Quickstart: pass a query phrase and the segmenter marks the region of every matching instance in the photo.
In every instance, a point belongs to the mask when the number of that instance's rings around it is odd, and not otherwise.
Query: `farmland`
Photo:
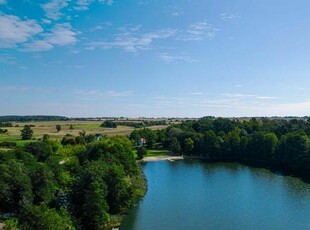
[[[8,129],[8,132],[4,134],[0,134],[0,142],[6,141],[11,142],[16,142],[18,146],[21,146],[32,141],[42,139],[44,134],[48,134],[51,139],[60,141],[65,135],[69,134],[73,136],[78,136],[80,132],[84,131],[88,134],[102,134],[107,136],[124,135],[129,135],[135,129],[132,127],[119,125],[117,128],[106,128],[100,127],[102,121],[86,120],[87,121],[79,120],[69,120],[65,121],[51,121],[29,122],[12,122],[13,127],[6,127],[2,129]],[[33,132],[33,140],[22,140],[20,130],[26,125],[30,125]],[[162,125],[157,126],[150,126],[149,128],[154,130],[157,129],[162,129],[168,126]],[[58,132],[56,128],[56,124],[61,126],[61,130]],[[6,150],[8,149],[1,148],[1,150]]]

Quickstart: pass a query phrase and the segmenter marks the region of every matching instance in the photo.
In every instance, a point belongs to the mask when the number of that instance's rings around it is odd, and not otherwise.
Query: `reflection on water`
[[[136,208],[132,209],[122,225],[120,230],[155,230],[176,229],[180,230],[193,229],[310,229],[310,186],[297,178],[279,175],[265,169],[255,168],[235,163],[204,163],[192,160],[172,162],[167,161],[155,162],[149,162],[142,166],[148,181],[148,190],[146,195]]]

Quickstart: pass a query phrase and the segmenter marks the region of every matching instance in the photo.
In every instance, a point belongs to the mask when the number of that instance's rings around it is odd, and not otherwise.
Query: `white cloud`
[[[22,20],[16,16],[12,15],[8,15],[0,14],[0,48],[9,48],[16,47],[17,44],[21,43],[26,42],[34,36],[39,33],[43,31],[42,27],[34,20]]]
[[[119,48],[123,49],[128,52],[135,52],[141,50],[150,49],[152,43],[156,40],[163,39],[171,37],[175,34],[175,30],[167,29],[159,30],[151,32],[145,33],[139,33],[140,29],[140,26],[134,26],[136,27],[125,28],[121,28],[121,33],[117,34],[112,41],[105,41],[93,42],[89,44],[88,49],[102,48],[103,49],[115,48]]]
[[[102,30],[112,25],[112,23],[110,22],[105,22],[107,23],[102,23],[93,27],[94,28],[89,29],[89,32],[93,32]]]
[[[256,97],[256,95],[250,94],[234,93],[222,93],[221,95],[228,98],[249,98]]]
[[[239,16],[235,14],[227,13],[222,13],[221,15],[220,13],[220,18],[225,21],[234,21],[239,18]]]
[[[125,97],[132,96],[134,95],[134,91],[109,91],[105,92],[105,95],[109,97]]]
[[[191,24],[188,28],[187,30],[180,31],[179,35],[176,40],[191,41],[197,41],[202,40],[206,38],[210,39],[215,37],[217,30],[214,26],[206,22],[196,22],[198,23]]]
[[[47,51],[53,49],[54,46],[47,42],[48,41],[41,40],[37,40],[32,42],[24,44],[22,51],[29,52],[38,52]]]
[[[167,63],[178,62],[189,62],[187,63],[197,62],[197,60],[189,56],[185,55],[173,55],[166,53],[162,53],[157,56],[163,61]]]
[[[221,94],[221,95],[227,98],[232,98],[247,99],[251,99],[268,100],[276,99],[279,97],[268,96],[264,96],[252,94],[248,94],[234,93],[225,93]]]
[[[47,19],[41,19],[41,21],[45,24],[51,24],[53,22],[51,20]]]
[[[41,5],[41,6],[45,12],[47,18],[54,20],[58,20],[63,14],[60,11],[64,8],[68,6],[68,2],[71,0],[52,0],[46,3]]]
[[[165,8],[164,12],[174,17],[177,17],[183,14],[183,11],[176,6],[169,6]]]
[[[74,9],[84,11],[84,10],[88,10],[89,9],[89,5],[96,0],[79,0],[75,3],[77,4],[76,8],[75,6]]]
[[[99,48],[104,49],[119,48],[124,50],[128,52],[136,52],[139,50],[144,50],[151,49],[153,44],[156,40],[167,39],[172,39],[184,41],[196,41],[213,38],[215,35],[217,30],[211,24],[204,22],[198,22],[190,25],[187,29],[183,30],[171,29],[172,28],[158,30],[147,32],[142,31],[142,27],[140,25],[127,27],[123,27],[119,28],[119,33],[115,34],[113,39],[109,41],[95,41],[88,43],[85,49],[92,50]],[[158,55],[159,58],[166,62],[180,61],[193,62],[198,61],[193,58],[189,56],[185,55],[170,55],[166,53],[163,53]],[[93,31],[101,29],[101,26],[91,30]]]
[[[75,37],[80,33],[78,32],[73,30],[71,25],[69,23],[65,23],[63,24],[59,24],[54,27],[50,33],[46,33],[44,36],[46,41],[51,44],[53,45],[62,46],[73,44],[77,42],[77,38]]]
[[[92,3],[97,1],[98,2],[102,4],[112,5],[113,4],[113,0],[77,0],[76,3],[77,6],[74,7],[75,11],[76,10],[84,11],[89,9],[89,5]]]
[[[78,32],[73,30],[70,24],[69,23],[65,23],[63,24],[57,24],[52,28],[50,32],[45,32],[47,33],[42,34],[42,39],[40,40],[34,40],[30,42],[23,45],[23,49],[21,49],[22,51],[29,52],[38,52],[51,50],[54,46],[63,46],[75,44],[77,42],[77,38],[75,37],[80,33]]]
[[[2,5],[7,4],[7,0],[0,0],[0,5]]]
[[[77,90],[73,93],[76,95],[81,96],[88,99],[107,98],[128,97],[134,95],[134,91],[117,91],[111,90],[107,91],[95,90]]]
[[[194,93],[190,93],[190,95],[203,95],[205,93],[201,92],[192,92]]]
[[[257,96],[254,98],[264,100],[268,100],[277,99],[277,97],[265,96]]]

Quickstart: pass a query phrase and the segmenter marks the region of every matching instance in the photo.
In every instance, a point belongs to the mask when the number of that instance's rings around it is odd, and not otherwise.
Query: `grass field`
[[[5,141],[11,141],[16,142],[19,147],[34,140],[21,140],[20,131],[26,125],[33,125],[32,129],[34,133],[34,139],[37,140],[42,138],[44,134],[48,134],[51,139],[58,140],[60,141],[66,134],[70,134],[74,136],[78,136],[80,131],[81,133],[83,130],[88,134],[101,134],[109,136],[120,135],[129,135],[134,129],[133,127],[123,126],[119,126],[116,128],[104,128],[100,127],[102,121],[81,121],[72,120],[68,121],[57,121],[35,122],[27,122],[23,123],[19,122],[13,123],[13,125],[15,127],[3,128],[8,130],[8,133],[4,134],[0,134],[0,142]],[[152,130],[165,128],[167,126],[154,126],[150,127]],[[61,131],[57,132],[56,125],[61,125]],[[73,129],[70,129],[70,125],[72,125]],[[4,150],[2,147],[0,150]]]
[[[158,156],[156,157],[162,156],[166,156],[170,155],[170,151],[168,150],[148,150],[147,153],[148,154],[143,157],[149,157]],[[137,159],[137,152],[138,151],[134,150],[134,155]]]
[[[151,156],[149,157],[154,156],[166,156],[170,154],[170,151],[166,150],[150,150],[148,151],[146,156]]]

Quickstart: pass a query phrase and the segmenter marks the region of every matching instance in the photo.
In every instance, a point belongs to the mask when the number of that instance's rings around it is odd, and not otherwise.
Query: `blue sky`
[[[22,115],[31,114],[62,115],[74,117],[114,116],[137,117],[198,117],[210,115],[217,116],[283,116],[290,115],[302,116],[310,114],[310,2],[306,0],[289,1],[277,0],[139,0],[42,0],[38,1],[24,0],[0,0],[0,107],[0,115]]]

